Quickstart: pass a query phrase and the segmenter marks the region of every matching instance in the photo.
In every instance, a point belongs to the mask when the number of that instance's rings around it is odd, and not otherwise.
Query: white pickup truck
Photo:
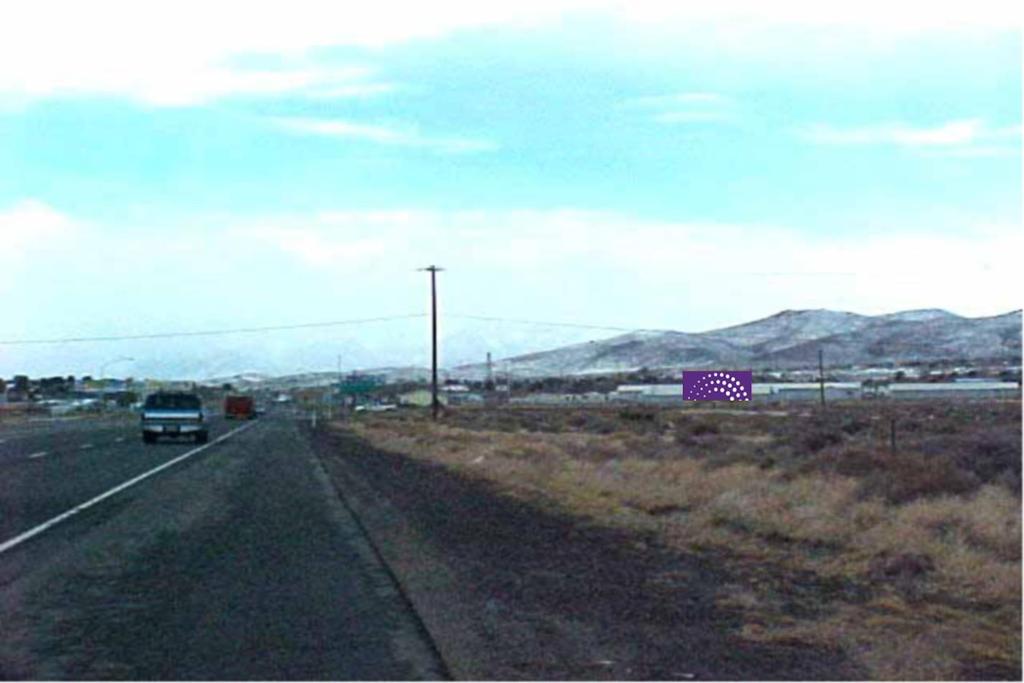
[[[142,409],[141,422],[143,441],[148,444],[155,443],[160,436],[174,437],[187,436],[194,438],[196,443],[205,443],[208,439],[208,430],[200,399],[196,394],[188,392],[160,392],[149,395],[146,399]]]

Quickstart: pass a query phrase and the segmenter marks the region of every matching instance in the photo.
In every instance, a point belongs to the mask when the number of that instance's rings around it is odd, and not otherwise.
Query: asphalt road
[[[127,417],[122,418],[61,420],[42,421],[9,428],[0,427],[0,543],[106,491],[122,482],[153,468],[196,447],[191,440],[165,441],[154,447],[142,448],[138,418]],[[228,430],[228,423],[220,417],[211,420],[210,437],[215,438]]]
[[[421,627],[335,493],[295,419],[271,415],[249,424],[212,419],[209,444],[187,458],[0,553],[0,679],[234,680],[438,679],[445,673]],[[143,445],[136,421],[49,422],[0,430],[0,545],[119,485],[197,448],[188,442]]]

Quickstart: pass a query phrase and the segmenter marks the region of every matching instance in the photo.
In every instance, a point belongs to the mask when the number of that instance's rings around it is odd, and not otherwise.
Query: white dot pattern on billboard
[[[728,371],[708,371],[701,372],[695,382],[687,382],[684,375],[685,394],[684,398],[688,400],[713,400],[746,401],[751,400],[750,381],[745,382]]]

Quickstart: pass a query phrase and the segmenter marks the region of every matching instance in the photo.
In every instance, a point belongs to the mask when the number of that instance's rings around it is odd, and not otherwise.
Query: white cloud
[[[398,85],[391,83],[354,83],[343,85],[327,85],[306,93],[311,97],[327,99],[336,98],[365,98],[394,92],[400,89]]]
[[[290,255],[311,266],[320,267],[351,267],[372,262],[375,259],[386,258],[389,251],[398,246],[387,239],[369,237],[339,241],[322,232],[312,229],[295,228],[291,229],[268,227],[259,227],[245,230],[234,229],[230,231],[229,237],[238,237],[264,244]]]
[[[932,146],[965,145],[976,141],[982,133],[984,124],[979,118],[970,120],[952,121],[936,127],[914,127],[900,123],[887,123],[855,127],[836,127],[825,124],[817,124],[800,129],[799,134],[807,140],[818,144],[853,145],[894,144],[901,146]]]
[[[106,94],[124,96],[154,105],[187,105],[232,95],[267,95],[294,91],[343,97],[389,91],[388,84],[353,82],[350,74],[323,66],[312,54],[315,49],[333,46],[379,47],[408,40],[435,38],[457,30],[497,23],[527,26],[549,20],[577,3],[564,1],[553,6],[538,2],[496,5],[463,1],[421,4],[400,2],[342,3],[313,0],[250,3],[228,0],[214,3],[190,1],[143,3],[112,0],[85,3],[43,2],[5,4],[0,13],[0,94],[30,99],[81,94]],[[279,70],[253,70],[237,65],[237,56],[279,56],[284,63]]]
[[[287,93],[296,93],[312,97],[362,97],[387,93],[395,89],[393,84],[373,81],[371,69],[359,66],[328,67],[311,65],[302,60],[274,69],[255,69],[229,66],[222,63],[208,62],[191,55],[161,55],[143,51],[136,62],[118,66],[107,62],[108,57],[127,58],[124,54],[112,55],[83,53],[77,65],[67,65],[58,60],[11,69],[0,66],[0,94],[5,92],[28,98],[90,94],[122,95],[154,106],[186,106],[200,104],[229,96],[266,96]],[[0,46],[0,59],[4,50]]]
[[[781,26],[843,27],[869,31],[876,34],[897,35],[927,32],[955,32],[974,29],[994,29],[1015,30],[1019,29],[1022,13],[1018,6],[999,0],[978,0],[969,4],[953,0],[905,0],[896,3],[871,0],[854,3],[825,3],[806,0],[777,0],[767,3],[750,0],[719,0],[713,3],[671,3],[641,1],[619,3],[622,15],[634,21],[648,23],[681,23],[685,22],[723,24],[744,30],[772,31]]]
[[[720,93],[695,91],[635,98],[626,103],[631,106],[660,109],[682,105],[706,104],[720,104],[728,100]]]
[[[51,278],[61,270],[52,263],[64,260],[76,253],[76,247],[80,242],[84,229],[80,223],[69,216],[38,200],[26,199],[5,208],[0,207],[0,253],[4,266],[4,277],[0,278],[0,295],[6,298],[5,305],[9,312],[15,308],[15,295],[27,293],[26,284],[30,283],[34,286],[40,277]],[[9,317],[5,322],[10,327],[16,321]]]
[[[201,230],[145,227],[116,231],[72,217],[44,203],[27,199],[0,211],[0,250],[8,264],[30,271],[63,272],[70,265],[83,285],[66,293],[68,310],[76,309],[75,296],[96,304],[87,274],[104,272],[119,282],[130,272],[147,273],[155,253],[161,256],[169,272],[179,268],[208,288],[248,276],[253,263],[277,263],[283,278],[306,269],[324,274],[337,273],[340,280],[386,278],[436,261],[454,273],[487,273],[486,278],[471,286],[485,293],[514,281],[523,288],[523,302],[540,314],[552,302],[548,284],[573,281],[584,286],[614,281],[643,308],[645,300],[677,285],[711,302],[721,295],[711,283],[731,282],[747,288],[746,302],[768,307],[836,307],[840,301],[855,310],[889,310],[900,307],[944,306],[970,315],[1019,307],[1017,254],[1024,252],[1024,236],[1019,225],[976,223],[976,227],[942,235],[918,225],[864,234],[818,235],[779,225],[647,220],[620,213],[571,209],[450,211],[408,209],[375,211],[356,210],[272,215],[255,218],[219,215],[202,224],[220,226]],[[578,301],[576,305],[601,309],[600,301]],[[808,288],[809,277],[822,285]],[[47,259],[59,260],[53,271]],[[131,296],[123,292],[129,310]]]
[[[37,200],[28,199],[19,202],[4,210],[0,210],[0,251],[6,264],[13,266],[19,265],[30,250],[43,250],[70,238],[77,232],[78,226],[70,217]]]
[[[332,69],[310,68],[288,68],[277,70],[251,70],[197,65],[192,72],[177,72],[172,70],[159,74],[154,74],[154,78],[128,84],[134,96],[145,103],[162,106],[185,106],[198,104],[230,96],[265,96],[286,93],[295,93],[322,98],[342,98],[370,96],[390,92],[395,87],[391,84],[366,81],[368,70],[354,67]],[[109,83],[102,87],[114,93],[118,88],[118,83]]]
[[[735,116],[732,99],[719,93],[696,91],[642,97],[631,99],[624,103],[627,108],[641,110],[654,121],[664,124],[683,124],[720,122],[733,120]]]
[[[653,119],[658,122],[668,124],[683,124],[694,123],[717,122],[727,121],[733,119],[732,115],[722,111],[670,111],[653,115]]]
[[[373,50],[407,41],[439,39],[454,32],[499,25],[526,30],[570,20],[579,13],[594,14],[639,30],[676,30],[697,38],[706,37],[721,50],[746,50],[781,39],[788,43],[838,28],[897,38],[909,33],[1019,30],[1020,13],[1007,3],[984,0],[969,2],[834,3],[729,1],[710,3],[670,3],[640,0],[530,0],[494,3],[465,0],[441,0],[429,3],[383,0],[372,3],[343,3],[318,0],[255,3],[226,0],[213,3],[189,0],[155,3],[108,0],[78,3],[39,0],[5,4],[0,12],[0,94],[28,99],[95,93],[122,96],[157,105],[195,104],[230,95],[270,95],[285,92],[334,92],[340,97],[389,91],[385,84],[351,83],[313,59],[317,50],[334,46],[359,46]],[[251,70],[235,65],[234,58],[249,55],[278,56],[285,62],[281,70]],[[864,40],[850,42],[850,49],[862,49]],[[836,46],[825,39],[822,49]]]
[[[433,261],[448,268],[448,277],[471,279],[464,285],[477,292],[500,292],[516,283],[520,315],[557,315],[559,306],[572,305],[584,321],[658,326],[658,311],[668,292],[686,293],[684,304],[717,312],[724,324],[784,308],[843,308],[866,313],[939,306],[967,315],[987,315],[1019,307],[1017,254],[1024,250],[1024,235],[1016,225],[982,225],[947,236],[912,228],[865,235],[816,236],[783,226],[649,221],[622,214],[565,209],[538,211],[353,211],[269,219],[255,227],[238,224],[231,242],[238,245],[253,239],[285,251],[300,264],[345,273],[344,277],[382,277],[381,272],[406,273]],[[619,295],[633,302],[627,310],[584,294],[589,289],[607,288],[613,282]],[[570,291],[582,291],[583,300],[564,301]],[[552,299],[552,286],[563,294]]]
[[[492,151],[498,148],[497,144],[488,140],[468,138],[430,136],[422,134],[414,127],[401,127],[369,124],[333,119],[287,118],[274,118],[272,123],[285,130],[295,133],[361,140],[387,145],[424,148],[447,153],[471,153]]]
[[[978,145],[967,147],[932,149],[921,151],[924,156],[935,157],[970,159],[999,158],[1020,155],[1021,151],[1020,146],[998,145]]]
[[[813,144],[844,146],[888,145],[918,150],[934,155],[970,157],[1000,156],[1013,153],[1015,149],[1006,143],[1020,136],[1020,126],[993,128],[980,118],[950,121],[936,126],[914,126],[903,123],[889,122],[862,126],[840,127],[824,124],[814,124],[796,129],[797,136]]]

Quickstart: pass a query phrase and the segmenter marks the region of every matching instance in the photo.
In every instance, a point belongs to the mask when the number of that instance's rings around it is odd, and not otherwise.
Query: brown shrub
[[[811,453],[816,453],[828,446],[832,446],[841,442],[843,438],[842,431],[836,428],[828,426],[818,426],[802,434],[799,440],[799,447],[804,451]]]
[[[877,448],[868,448],[857,446],[846,446],[839,448],[829,449],[821,454],[818,458],[805,464],[801,469],[802,471],[821,470],[833,472],[846,476],[862,477],[887,468],[891,460],[890,454]]]
[[[919,453],[895,453],[886,457],[879,453],[874,457],[878,467],[864,476],[861,485],[861,492],[864,497],[879,496],[892,503],[900,504],[909,502],[917,498],[947,494],[957,495],[967,493],[976,489],[980,483],[975,475],[961,469],[948,459],[940,458],[929,458]]]
[[[699,419],[695,421],[684,418],[679,420],[674,424],[673,437],[677,444],[687,447],[688,451],[701,458],[701,453],[707,452],[711,446],[719,446],[719,436],[721,432],[721,427],[717,421]]]
[[[628,421],[637,421],[654,422],[656,418],[656,413],[652,410],[639,409],[635,408],[620,410],[618,416],[622,419]]]
[[[568,425],[576,431],[600,434],[611,434],[619,430],[619,426],[613,418],[599,413],[591,412],[579,412],[572,415],[567,421]]]
[[[717,423],[700,421],[702,422],[697,422],[690,426],[689,433],[694,436],[701,436],[710,434],[714,434],[716,435],[720,433],[720,429]]]
[[[871,427],[871,421],[859,416],[844,415],[839,426],[840,430],[847,435],[851,436],[859,433]]]
[[[892,553],[884,551],[872,559],[869,568],[870,577],[877,581],[906,580],[920,577],[934,570],[936,565],[930,556],[916,553]]]
[[[1022,446],[1020,430],[1008,426],[996,427],[947,436],[926,438],[920,442],[919,449],[929,456],[949,459],[959,467],[974,474],[981,482],[1000,482],[1006,484],[1013,490],[1019,491],[1021,484]]]

